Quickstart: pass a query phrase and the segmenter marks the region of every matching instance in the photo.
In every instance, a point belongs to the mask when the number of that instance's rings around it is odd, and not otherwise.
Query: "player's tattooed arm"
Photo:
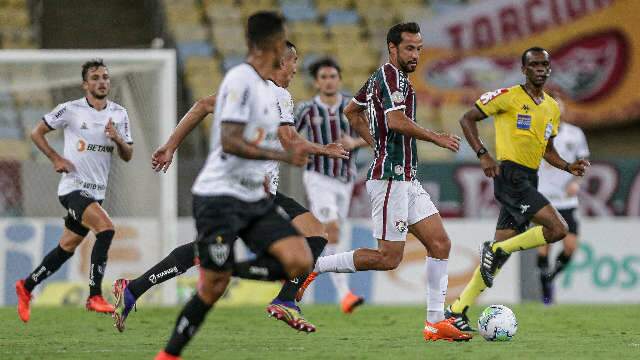
[[[407,117],[402,110],[387,111],[386,118],[388,128],[396,132],[419,140],[431,142],[439,146],[454,152],[459,151],[460,137],[454,134],[440,133],[422,127]]]
[[[305,138],[296,131],[294,126],[288,125],[281,125],[278,130],[278,135],[282,146],[286,149],[290,149],[296,144],[301,144],[309,154],[313,154],[326,156],[332,158],[336,158],[349,159],[349,152],[345,150],[341,144],[334,143],[323,145],[311,142]]]
[[[115,142],[118,150],[118,154],[122,160],[127,162],[131,160],[133,153],[133,148],[132,144],[127,143],[120,135],[117,130],[111,118],[110,117],[105,128],[105,135],[114,142]]]
[[[153,170],[166,172],[171,164],[175,152],[189,133],[199,124],[205,119],[207,115],[214,112],[216,101],[216,95],[212,94],[196,101],[190,109],[182,118],[171,134],[167,142],[155,150],[152,156],[152,166]]]
[[[375,147],[375,142],[369,130],[369,122],[366,115],[366,107],[359,105],[352,101],[344,108],[344,113],[348,120],[350,125],[363,140],[371,147]]]
[[[473,108],[463,115],[463,116],[459,121],[466,139],[473,150],[477,155],[480,161],[481,167],[486,176],[492,178],[498,176],[500,172],[500,168],[489,152],[487,152],[485,147],[479,136],[477,122],[486,118],[486,115],[476,107]]]
[[[249,159],[264,160],[274,160],[286,162],[296,166],[303,166],[307,163],[308,157],[308,153],[302,143],[293,143],[290,149],[283,151],[260,148],[254,143],[247,141],[244,137],[245,124],[241,123],[229,122],[222,121],[221,126],[221,132],[220,136],[223,151],[226,153]]]
[[[56,172],[60,173],[64,172],[67,173],[73,171],[74,167],[72,163],[58,154],[49,144],[45,137],[46,134],[53,130],[43,121],[40,121],[36,127],[32,131],[30,135],[33,142],[37,147],[52,163]]]
[[[570,163],[561,158],[554,146],[554,137],[550,137],[548,141],[547,145],[545,149],[544,158],[549,164],[557,168],[565,171],[570,173],[575,176],[584,176],[587,167],[591,166],[590,165],[589,161],[585,159],[578,159],[572,163]]]

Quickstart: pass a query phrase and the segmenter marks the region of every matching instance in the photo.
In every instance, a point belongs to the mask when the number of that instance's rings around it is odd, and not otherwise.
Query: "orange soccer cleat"
[[[452,342],[453,341],[468,341],[472,339],[472,335],[461,331],[456,328],[453,324],[453,320],[451,317],[450,319],[446,319],[436,323],[425,322],[425,326],[423,332],[424,339],[427,341],[431,341],[444,340]]]
[[[354,294],[350,291],[341,301],[341,309],[343,313],[348,314],[352,313],[356,308],[364,303],[364,298],[356,295]]]
[[[113,313],[115,310],[113,306],[105,300],[102,295],[95,295],[88,298],[86,302],[86,308],[88,311],[92,311],[100,313]]]
[[[20,280],[15,283],[16,293],[18,299],[17,308],[18,314],[21,320],[26,323],[30,320],[30,302],[32,298],[31,294],[25,287],[25,280]]]
[[[167,353],[164,351],[162,351],[158,353],[154,359],[155,360],[180,360],[182,359],[178,356],[175,356]]]
[[[298,290],[295,296],[295,300],[299,302],[301,301],[304,295],[304,293],[307,288],[315,279],[319,274],[316,272],[311,272],[307,277],[300,288]]]

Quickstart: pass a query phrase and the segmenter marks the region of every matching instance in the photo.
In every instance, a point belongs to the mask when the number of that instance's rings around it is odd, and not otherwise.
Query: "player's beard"
[[[402,71],[406,73],[410,73],[414,72],[417,67],[417,62],[416,60],[415,64],[410,64],[410,62],[406,61],[403,60],[399,58],[399,64]],[[409,66],[414,65],[414,67],[412,68]]]
[[[91,92],[92,96],[97,99],[101,100],[107,97],[108,95],[108,91],[103,94],[100,94],[96,92]]]

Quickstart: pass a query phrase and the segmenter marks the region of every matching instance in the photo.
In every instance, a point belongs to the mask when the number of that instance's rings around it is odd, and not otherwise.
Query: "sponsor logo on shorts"
[[[179,272],[178,268],[175,266],[171,268],[163,271],[157,274],[153,274],[149,276],[149,280],[152,284],[156,284],[158,280],[159,280],[166,276],[174,273],[178,274]]]
[[[521,205],[520,206],[521,210],[521,214],[524,214],[530,207],[530,205],[523,204]]]
[[[92,198],[91,194],[88,192],[84,190],[83,190],[79,192],[79,195],[83,197],[90,198]]]
[[[395,229],[396,228],[400,233],[404,233],[407,232],[408,228],[408,226],[407,221],[403,220],[398,220],[394,222]]]

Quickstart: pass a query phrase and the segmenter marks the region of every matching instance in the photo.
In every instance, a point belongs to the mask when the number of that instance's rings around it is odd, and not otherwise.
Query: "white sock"
[[[427,282],[427,322],[434,323],[444,320],[444,307],[448,284],[448,273],[447,271],[448,259],[438,259],[427,257],[426,260]]]
[[[350,291],[348,284],[348,279],[346,274],[342,273],[330,273],[330,277],[335,288],[337,292],[338,298],[341,301]],[[324,254],[327,256],[334,255],[336,252],[337,244],[327,244],[324,250]]]
[[[319,257],[316,263],[314,271],[321,273],[327,272],[350,273],[356,272],[354,261],[354,251],[350,251],[348,252],[340,253],[328,256],[323,256]]]

